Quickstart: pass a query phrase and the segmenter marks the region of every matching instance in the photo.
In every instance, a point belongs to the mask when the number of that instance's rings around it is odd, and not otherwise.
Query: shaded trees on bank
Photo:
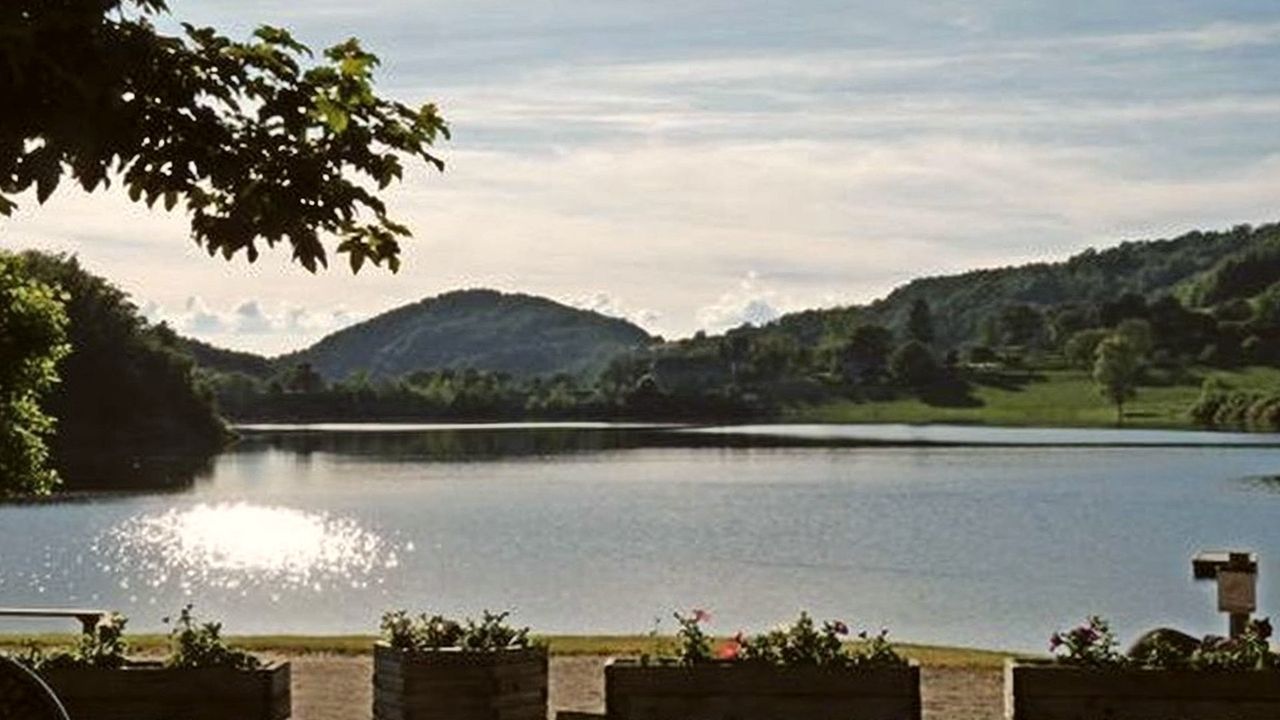
[[[10,494],[46,493],[58,483],[58,475],[49,467],[47,439],[54,429],[55,420],[41,408],[41,398],[57,382],[57,364],[68,352],[65,331],[67,320],[60,293],[49,285],[32,278],[26,271],[20,258],[0,252],[0,498]]]
[[[73,257],[30,252],[21,256],[26,273],[63,293],[68,320],[67,335],[71,350],[59,367],[60,380],[44,405],[59,422],[53,446],[59,467],[114,455],[185,452],[204,453],[217,448],[226,440],[226,429],[218,415],[210,392],[196,383],[192,362],[176,335],[164,325],[154,325],[145,320],[123,292],[101,278],[86,272]]]

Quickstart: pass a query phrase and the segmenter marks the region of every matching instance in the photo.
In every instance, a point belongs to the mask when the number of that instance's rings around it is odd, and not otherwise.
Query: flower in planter
[[[677,633],[677,639],[679,646],[677,653],[678,660],[683,664],[689,665],[707,661],[712,659],[711,648],[711,638],[702,630],[702,624],[710,620],[710,613],[703,609],[696,608],[687,616],[677,612],[673,614],[679,626]]]
[[[1265,669],[1280,666],[1280,659],[1271,649],[1268,642],[1271,632],[1270,620],[1265,618],[1249,623],[1243,634],[1236,638],[1206,637],[1198,648],[1192,652],[1188,663],[1190,667],[1197,669],[1235,670]]]
[[[721,660],[738,660],[742,650],[745,636],[740,631],[717,651],[717,658]]]
[[[166,617],[162,622],[172,625],[169,635],[170,653],[164,664],[168,667],[180,668],[225,667],[240,670],[254,670],[260,668],[262,664],[258,658],[246,652],[229,647],[221,636],[221,622],[198,622],[192,612],[193,606],[189,604],[182,608],[176,620]]]
[[[677,632],[678,649],[676,659],[680,664],[691,665],[713,660],[754,662],[776,666],[863,667],[890,667],[906,665],[906,661],[893,648],[887,639],[886,629],[875,635],[859,632],[860,644],[852,650],[846,646],[844,639],[850,634],[849,625],[839,620],[826,622],[819,628],[808,614],[803,612],[795,622],[756,636],[747,636],[740,632],[716,651],[713,656],[711,639],[702,625],[711,616],[705,611],[696,610],[689,615],[674,613],[679,626]]]
[[[509,612],[493,613],[485,609],[480,620],[468,618],[460,622],[438,615],[421,614],[415,618],[402,609],[384,614],[381,620],[382,639],[393,648],[406,652],[416,653],[436,651],[445,648],[457,648],[476,651],[493,651],[531,647],[535,643],[529,638],[530,628],[513,628],[506,623]]]
[[[1107,622],[1098,616],[1089,616],[1084,623],[1068,630],[1056,632],[1051,635],[1049,645],[1057,660],[1064,664],[1100,667],[1124,664],[1125,657],[1119,652],[1117,641]]]
[[[1237,671],[1280,667],[1280,657],[1271,650],[1268,641],[1272,633],[1271,622],[1266,618],[1252,621],[1242,635],[1236,638],[1208,636],[1198,641],[1175,631],[1161,630],[1147,633],[1126,656],[1118,651],[1116,640],[1107,622],[1095,615],[1076,628],[1054,633],[1050,639],[1050,647],[1059,663],[1096,668],[1117,667],[1132,667],[1154,669],[1233,670]]]

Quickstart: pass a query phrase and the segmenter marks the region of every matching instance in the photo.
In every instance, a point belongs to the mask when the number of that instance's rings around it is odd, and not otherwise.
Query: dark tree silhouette
[[[385,204],[375,193],[403,177],[402,157],[417,158],[444,169],[430,147],[449,130],[433,104],[413,108],[375,95],[372,72],[379,62],[353,38],[326,50],[320,63],[304,67],[312,52],[283,29],[261,26],[249,41],[233,41],[211,29],[185,25],[182,36],[161,35],[149,19],[168,11],[164,0],[5,0],[0,6],[0,94],[6,105],[0,116],[0,214],[12,214],[16,195],[32,188],[43,203],[67,176],[89,192],[120,180],[131,199],[171,210],[181,203],[190,214],[193,238],[210,253],[230,258],[242,250],[251,262],[259,255],[259,244],[289,243],[294,259],[313,272],[328,261],[322,237],[334,235],[354,272],[367,262],[398,269],[400,240],[411,231],[388,216]]]

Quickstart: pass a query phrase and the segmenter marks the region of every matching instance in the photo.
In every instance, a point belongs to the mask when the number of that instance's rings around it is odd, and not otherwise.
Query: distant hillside
[[[182,349],[186,351],[200,367],[225,373],[241,373],[260,379],[268,379],[277,372],[277,365],[271,359],[252,353],[221,348],[202,341],[191,338],[182,337],[179,342]]]
[[[616,354],[649,344],[653,340],[643,329],[627,321],[569,307],[544,298],[485,290],[455,291],[398,308],[329,335],[308,349],[276,359],[277,367],[307,362],[330,381],[364,370],[373,378],[391,377],[423,369],[468,368],[509,373],[516,376],[593,373],[602,369]]]
[[[772,326],[809,342],[822,325],[847,325],[859,322],[873,322],[903,331],[913,302],[923,299],[931,307],[938,344],[945,347],[980,340],[983,324],[1007,306],[1020,303],[1041,307],[1068,305],[1096,305],[1132,292],[1152,300],[1172,294],[1191,307],[1207,308],[1230,300],[1251,298],[1280,280],[1280,224],[1257,227],[1241,226],[1225,232],[1192,232],[1173,239],[1127,243],[1102,251],[1088,250],[1065,261],[971,271],[954,275],[922,278],[909,282],[869,306],[797,313],[779,319]]]

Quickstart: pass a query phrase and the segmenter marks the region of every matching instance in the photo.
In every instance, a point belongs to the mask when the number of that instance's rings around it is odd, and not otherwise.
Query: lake
[[[422,425],[248,427],[243,439],[173,491],[83,496],[48,503],[0,505],[0,605],[98,605],[127,613],[133,630],[161,630],[160,618],[193,601],[198,613],[224,620],[229,633],[372,633],[386,608],[477,614],[482,608],[513,609],[517,621],[554,633],[645,633],[676,609],[710,608],[718,632],[765,629],[804,610],[877,630],[882,624],[903,641],[1042,651],[1048,634],[1093,612],[1109,617],[1125,640],[1154,625],[1172,624],[1196,633],[1223,631],[1211,585],[1192,583],[1189,557],[1198,550],[1241,546],[1261,552],[1260,604],[1265,615],[1280,598],[1280,436],[1187,432],[883,426],[756,426],[715,428],[515,424],[466,427]],[[0,631],[50,628],[45,624],[4,622]]]

